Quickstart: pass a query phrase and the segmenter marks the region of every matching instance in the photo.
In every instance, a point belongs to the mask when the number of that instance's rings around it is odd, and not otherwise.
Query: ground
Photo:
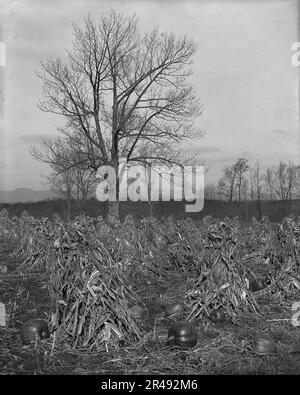
[[[8,272],[0,274],[0,301],[6,305],[10,313],[7,327],[0,328],[0,374],[41,374],[45,375],[54,374],[70,375],[75,374],[96,374],[100,375],[115,374],[173,374],[177,375],[212,374],[248,374],[252,375],[281,374],[300,374],[300,351],[292,353],[292,345],[300,341],[300,329],[291,324],[292,311],[291,306],[294,301],[286,299],[281,303],[276,303],[266,296],[257,299],[265,315],[257,317],[250,315],[241,318],[237,325],[230,322],[218,324],[199,320],[194,322],[198,338],[197,345],[192,349],[184,349],[168,346],[166,340],[171,321],[164,316],[163,304],[167,301],[181,301],[188,281],[182,274],[174,273],[170,274],[168,279],[153,279],[139,285],[137,289],[144,306],[144,310],[141,318],[146,335],[138,343],[121,345],[93,354],[70,349],[65,346],[53,348],[53,334],[45,341],[27,346],[22,344],[19,334],[20,327],[28,319],[38,317],[50,320],[51,303],[49,297],[46,277],[40,273],[20,274],[15,271],[20,262],[10,256],[11,251],[2,245],[0,259],[0,264],[5,264]],[[273,355],[261,355],[253,350],[252,338],[259,332],[268,332],[277,343],[277,353]]]

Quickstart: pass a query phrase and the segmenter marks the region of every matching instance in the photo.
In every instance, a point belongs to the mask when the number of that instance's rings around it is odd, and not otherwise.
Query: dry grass
[[[159,225],[155,220],[147,218],[137,230],[130,222],[113,229],[107,227],[101,220],[97,223],[88,218],[80,218],[72,224],[65,224],[58,217],[52,222],[40,222],[26,216],[14,231],[20,235],[22,242],[17,245],[22,261],[16,261],[15,254],[9,256],[5,232],[0,233],[2,240],[0,263],[6,265],[8,270],[0,277],[0,298],[9,308],[10,320],[7,327],[0,329],[0,367],[2,374],[187,374],[300,374],[300,354],[290,352],[293,344],[299,341],[299,329],[291,326],[292,303],[299,298],[299,290],[291,278],[298,275],[299,253],[298,222],[289,218],[276,228],[270,227],[266,220],[243,229],[235,219],[226,221],[227,230],[220,221],[207,218],[196,229],[192,223],[167,221]],[[194,349],[183,349],[165,344],[171,321],[164,316],[164,304],[172,301],[182,301],[185,307],[184,313],[178,318],[191,320],[197,330],[198,342]],[[53,331],[49,340],[34,345],[23,346],[19,337],[19,328],[24,321],[35,317],[46,318]],[[261,356],[254,351],[252,339],[259,332],[269,333],[277,343],[277,354]],[[272,283],[262,291],[253,294],[249,290],[244,278],[250,273],[272,273]],[[227,323],[213,324],[209,319],[209,312],[220,305],[227,312]],[[135,315],[130,308],[136,303],[143,309],[141,315]],[[34,236],[40,243],[25,244]],[[231,286],[220,289],[227,281]],[[6,221],[6,226],[17,227]]]

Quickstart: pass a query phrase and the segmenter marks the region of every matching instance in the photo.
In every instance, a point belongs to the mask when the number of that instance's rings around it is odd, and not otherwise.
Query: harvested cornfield
[[[20,218],[9,218],[8,213],[0,212],[1,271],[0,288],[1,300],[6,306],[7,325],[0,329],[1,350],[0,365],[3,373],[72,374],[76,373],[119,374],[282,374],[300,373],[300,363],[297,345],[299,341],[298,304],[300,293],[299,255],[300,251],[300,222],[291,216],[278,225],[270,224],[267,219],[244,226],[236,219],[219,220],[207,217],[197,225],[190,220],[173,221],[171,217],[163,221],[147,217],[137,227],[130,216],[124,222],[109,227],[102,218],[77,217],[73,222],[65,222],[57,216],[52,219],[36,219],[25,214]],[[167,341],[169,327],[176,320],[188,321],[195,329],[198,343],[192,348],[169,345]],[[36,339],[35,344],[23,345],[20,336],[22,324],[32,318],[44,319],[50,330],[50,338]],[[255,349],[255,336],[259,333],[268,334],[276,344],[276,353],[262,354]],[[165,307],[173,303],[182,304],[180,314],[170,316],[165,313]]]

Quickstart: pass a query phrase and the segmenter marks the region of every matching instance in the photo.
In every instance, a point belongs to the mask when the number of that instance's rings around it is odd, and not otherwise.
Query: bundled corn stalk
[[[273,250],[268,252],[272,259],[271,260],[273,271],[273,281],[277,288],[276,296],[282,297],[299,294],[300,286],[300,222],[292,217],[287,217],[278,225],[273,237]]]
[[[145,218],[142,222],[139,233],[141,247],[144,254],[142,260],[156,265],[159,263],[157,269],[164,273],[176,270],[192,272],[198,264],[199,252],[201,249],[201,234],[190,220],[183,220],[175,222],[170,218],[163,222],[161,222],[154,218]]]
[[[51,254],[53,247],[53,243],[58,230],[54,224],[46,218],[40,220],[31,218],[29,222],[23,223],[21,226],[21,234],[19,242],[13,253],[16,256],[23,259],[23,261],[19,268],[20,272],[44,271],[49,266],[50,262]]]
[[[56,248],[55,257],[50,269],[50,292],[55,308],[55,326],[57,330],[58,339],[67,342],[71,347],[90,351],[97,350],[117,344],[119,340],[130,340],[139,338],[139,331],[134,314],[129,307],[135,296],[127,285],[124,266],[113,259],[110,253],[99,239],[90,237],[77,227],[73,225],[55,243]]]
[[[0,212],[0,241],[3,247],[8,251],[10,251],[14,249],[19,242],[20,238],[20,219],[16,217],[10,218],[9,215],[8,211],[4,207]]]
[[[299,293],[300,285],[300,223],[291,217],[287,217],[279,224],[275,226],[271,226],[266,218],[259,222],[254,221],[254,227],[248,227],[242,239],[244,246],[246,239],[249,245],[254,247],[250,249],[242,249],[247,252],[241,259],[247,273],[247,277],[251,280],[259,277],[263,279],[268,279],[269,283],[265,288],[255,294],[258,296],[268,295],[276,298],[283,299],[287,296],[294,296]]]
[[[240,243],[241,249],[241,253],[246,254],[250,254],[267,249],[271,242],[273,231],[272,225],[271,225],[266,217],[264,217],[259,221],[253,218],[250,225],[244,228],[240,227],[239,236]]]
[[[139,263],[139,270],[141,275],[144,276],[152,275],[160,277],[165,275],[170,268],[167,250],[167,239],[161,222],[152,217],[146,217],[141,221],[141,225],[137,230],[137,247],[138,255],[137,260]]]
[[[236,236],[236,227],[231,224],[219,221],[215,221],[206,229],[206,245],[203,250],[201,263],[198,267],[198,272],[197,277],[193,280],[191,289],[186,292],[186,302],[190,309],[189,319],[193,319],[202,317],[209,316],[212,311],[221,307],[225,314],[233,320],[241,313],[247,312],[251,312],[255,313],[259,312],[259,307],[254,297],[248,288],[248,284],[243,266],[240,262],[238,254],[238,244]]]
[[[193,272],[199,263],[199,252],[202,241],[201,236],[189,221],[177,221],[177,223],[169,221],[164,224],[164,229],[167,245],[168,258],[172,267],[178,270],[178,269],[185,272]]]
[[[274,246],[277,242],[274,238],[274,230],[267,218],[263,217],[260,221],[253,219],[251,225],[244,229],[245,230],[241,233],[240,242],[240,254],[242,263],[248,273],[248,278],[254,280],[258,277],[263,278],[270,277],[268,278],[274,277],[274,267],[273,263],[276,259]],[[272,290],[269,287],[267,291]]]
[[[8,212],[4,207],[0,212],[0,240],[1,244],[3,243],[4,245],[10,243],[12,227],[12,223],[9,217]]]

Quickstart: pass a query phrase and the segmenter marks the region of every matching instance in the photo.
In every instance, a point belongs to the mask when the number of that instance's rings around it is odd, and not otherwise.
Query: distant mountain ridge
[[[29,188],[19,188],[9,191],[0,191],[0,203],[15,203],[34,202],[51,199],[60,197],[58,194],[50,190],[41,190],[37,191]]]

